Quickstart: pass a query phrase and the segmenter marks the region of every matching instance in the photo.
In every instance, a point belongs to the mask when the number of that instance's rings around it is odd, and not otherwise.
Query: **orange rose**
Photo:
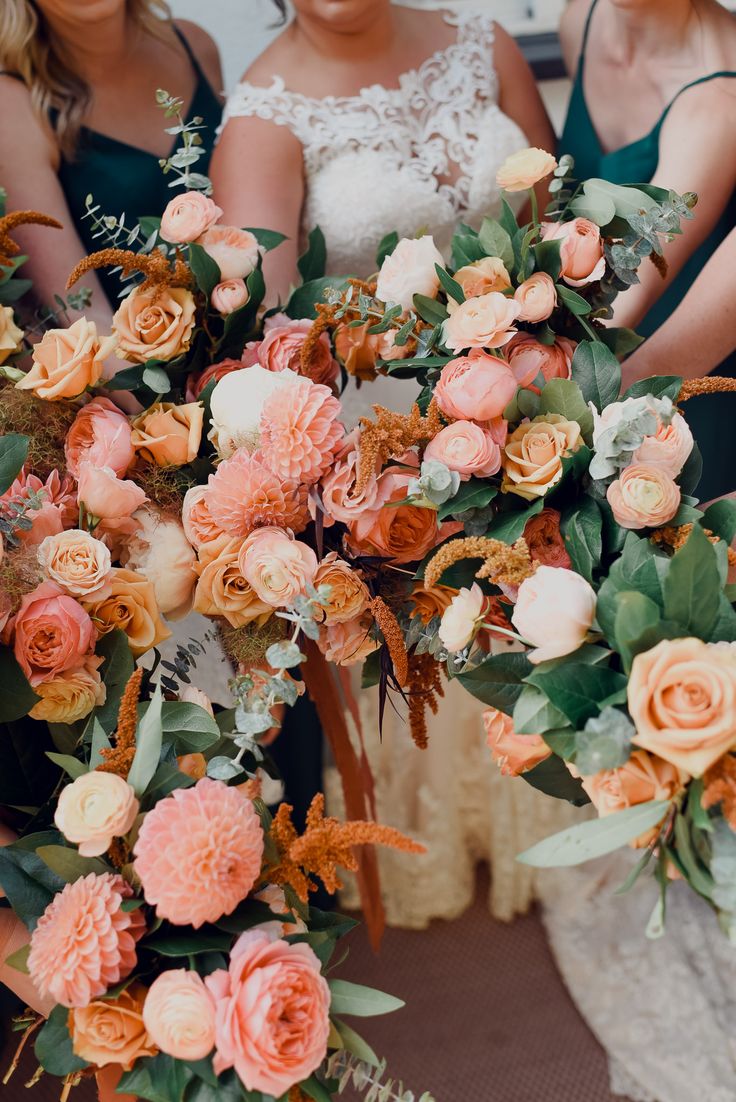
[[[234,629],[255,621],[261,627],[273,613],[273,608],[261,600],[241,572],[239,565],[239,556],[243,541],[223,536],[202,546],[200,550],[200,561],[196,568],[199,575],[192,608],[206,616],[223,616]]]
[[[633,663],[628,688],[628,707],[636,729],[634,743],[694,776],[700,776],[725,753],[736,748],[736,656],[730,648],[712,646],[694,638],[661,641],[653,648],[636,656]]]
[[[575,422],[566,420],[562,415],[549,413],[541,415],[528,422],[523,423],[512,433],[504,450],[502,465],[504,472],[502,491],[514,493],[528,500],[543,496],[562,479],[563,472],[562,459],[578,449],[581,443],[580,426]]]
[[[162,621],[156,601],[154,587],[146,578],[134,571],[122,568],[112,568],[110,582],[111,594],[101,601],[85,602],[85,606],[99,632],[105,634],[118,627],[127,635],[130,648],[135,657],[139,657],[147,651],[171,636],[171,632]]]
[[[374,622],[372,615],[367,611],[354,620],[329,624],[320,629],[318,644],[320,650],[328,662],[345,666],[354,665],[363,660],[381,645],[372,633]]]
[[[204,410],[200,402],[178,405],[166,402],[157,402],[133,420],[131,442],[135,450],[144,459],[159,466],[178,466],[194,461],[198,452],[202,434]]]
[[[134,983],[114,999],[97,999],[84,1008],[71,1010],[69,1014],[69,1029],[74,1053],[88,1063],[98,1067],[116,1063],[128,1071],[139,1058],[155,1055],[157,1050],[145,1028],[142,1013],[146,990],[140,983]]]
[[[493,758],[503,776],[518,776],[546,760],[552,752],[539,734],[515,734],[512,717],[492,708],[483,712],[483,720],[487,738],[487,742]]]
[[[370,322],[360,327],[352,328],[341,324],[335,331],[335,351],[342,362],[348,374],[362,381],[372,381],[377,375],[376,364],[378,360],[399,360],[409,356],[409,345],[398,346],[394,342],[394,333],[390,330],[381,334],[369,334]]]
[[[47,331],[40,342],[33,347],[33,367],[15,386],[22,390],[31,390],[40,398],[49,401],[75,398],[87,388],[96,384],[102,376],[105,359],[113,353],[117,342],[115,337],[99,338],[95,324],[83,317],[66,329],[52,329]]]
[[[367,606],[370,595],[359,574],[334,552],[329,552],[319,564],[313,578],[314,588],[324,585],[331,587],[328,601],[325,607],[325,622],[329,624],[352,620],[361,615]]]
[[[652,800],[672,800],[683,788],[688,778],[687,774],[668,762],[640,750],[635,750],[628,761],[621,767],[581,778],[583,787],[600,816],[603,817]],[[658,825],[630,843],[637,848],[649,845],[658,834]],[[573,775],[578,776],[578,770],[568,766]]]
[[[450,605],[458,590],[449,586],[437,585],[425,589],[424,584],[420,582],[415,585],[412,595],[413,606],[409,614],[413,618],[418,616],[426,626],[433,618],[442,616],[444,612]]]
[[[100,657],[88,656],[81,668],[65,671],[52,679],[35,686],[35,692],[40,698],[29,713],[32,718],[50,723],[60,723],[71,724],[88,716],[94,708],[103,704],[106,698],[106,687],[97,670],[104,660]]]
[[[189,348],[195,321],[195,304],[191,292],[184,288],[154,288],[144,291],[135,288],[122,302],[113,318],[113,330],[119,341],[119,353],[123,358],[136,363],[143,363],[152,359],[167,361],[174,359]]]
[[[388,467],[378,479],[379,491],[374,507],[366,509],[348,524],[351,542],[358,551],[391,559],[398,564],[421,560],[429,550],[448,536],[460,530],[462,525],[454,523],[438,525],[436,511],[409,504],[403,505],[394,504],[406,498],[408,485],[412,475],[399,468]]]

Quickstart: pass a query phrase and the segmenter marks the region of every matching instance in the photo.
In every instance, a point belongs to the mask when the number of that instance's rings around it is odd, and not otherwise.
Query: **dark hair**
[[[286,0],[272,0],[278,10],[280,16],[279,21],[280,23],[284,23],[287,17],[287,13]]]

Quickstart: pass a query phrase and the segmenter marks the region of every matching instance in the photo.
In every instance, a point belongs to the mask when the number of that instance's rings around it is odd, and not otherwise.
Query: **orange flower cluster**
[[[669,547],[676,551],[680,550],[687,542],[694,526],[692,522],[675,527],[666,526],[654,531],[651,535],[652,542]],[[731,566],[736,565],[736,550],[729,546],[728,551],[728,561]],[[704,529],[706,535],[712,544],[720,542],[720,537],[713,534],[711,530]]]
[[[406,684],[408,676],[408,657],[402,630],[394,614],[381,597],[374,597],[369,604],[369,608],[381,630],[393,663],[394,673],[398,685],[402,687]]]
[[[677,401],[683,402],[695,396],[706,394],[731,392],[736,391],[736,379],[728,377],[712,376],[706,376],[701,378],[689,379],[684,381]]]
[[[313,357],[322,333],[330,330],[334,323],[334,315],[337,309],[336,305],[316,304],[315,307],[317,315],[302,345],[300,353],[300,368],[301,374],[309,378],[314,378],[313,363]]]
[[[704,808],[708,809],[720,803],[722,807],[722,813],[732,830],[736,831],[736,756],[732,754],[726,754],[715,763],[703,776],[704,788],[702,799],[702,804]]]
[[[142,668],[137,668],[127,683],[120,702],[117,728],[115,734],[115,744],[111,749],[103,748],[100,752],[105,761],[96,768],[102,772],[114,773],[126,779],[131,768],[136,748],[137,708],[143,674]]]
[[[427,707],[435,716],[438,711],[438,699],[444,696],[441,674],[441,667],[430,653],[420,654],[412,653],[409,658],[407,687],[408,715],[411,736],[416,746],[424,750],[428,745],[428,730],[426,716]]]
[[[148,255],[140,254],[133,251],[115,248],[108,248],[94,253],[82,259],[74,268],[67,281],[67,288],[73,286],[83,275],[91,270],[111,266],[120,266],[124,275],[129,275],[136,271],[144,273],[146,279],[136,289],[141,292],[153,288],[162,289],[166,287],[188,287],[192,285],[193,277],[187,264],[178,256],[172,266],[167,258],[158,248]]]
[[[450,541],[442,546],[429,562],[425,571],[425,587],[434,587],[449,567],[462,560],[477,558],[483,560],[483,564],[476,573],[477,578],[488,578],[508,585],[517,586],[534,573],[535,565],[531,558],[526,541],[521,537],[511,546],[499,540],[485,537],[467,537]]]
[[[52,217],[33,210],[15,211],[0,218],[0,267],[8,267],[12,262],[12,258],[20,253],[20,248],[10,235],[13,230],[21,225],[31,224],[62,229],[62,224]]]
[[[359,495],[374,475],[377,468],[383,466],[388,459],[400,456],[410,448],[418,445],[425,444],[434,438],[444,426],[438,407],[433,399],[428,407],[426,416],[421,415],[418,405],[414,404],[409,415],[398,414],[379,405],[372,406],[376,417],[372,422],[369,418],[361,418],[358,467],[355,484],[354,495]]]

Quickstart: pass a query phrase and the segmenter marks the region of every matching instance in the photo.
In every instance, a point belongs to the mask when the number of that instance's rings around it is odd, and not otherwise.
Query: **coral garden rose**
[[[222,217],[223,212],[212,199],[196,191],[188,191],[171,199],[164,210],[159,229],[160,235],[164,240],[174,244],[183,244],[195,241]]]
[[[537,272],[524,281],[515,291],[514,298],[520,307],[519,320],[530,323],[540,323],[549,318],[555,308],[557,296],[554,281],[550,275],[544,272]]]
[[[545,345],[529,334],[519,332],[506,347],[506,354],[509,364],[519,386],[530,388],[540,374],[545,382],[555,378],[570,379],[574,343],[559,337],[553,345]]]
[[[634,750],[629,759],[623,766],[581,778],[583,788],[601,818],[652,800],[672,800],[682,791],[688,778],[687,774],[672,764],[643,750]],[[659,830],[658,825],[631,843],[638,848],[648,845],[656,838]],[[579,776],[578,770],[571,768],[572,775]]]
[[[459,353],[465,349],[500,348],[508,343],[516,331],[515,323],[522,309],[515,300],[499,292],[491,292],[480,296],[467,299],[457,307],[442,324],[442,340],[452,352]]]
[[[261,416],[264,403],[273,393],[295,385],[300,377],[290,370],[270,371],[258,365],[232,372],[228,372],[217,383],[211,394],[210,403],[212,427],[208,437],[215,447],[220,458],[229,458],[239,447],[253,451],[258,447],[261,433]]]
[[[318,644],[320,650],[328,662],[343,666],[349,666],[362,662],[381,645],[372,632],[374,621],[372,615],[367,611],[352,620],[334,622],[326,625],[321,629]]]
[[[370,596],[365,584],[359,574],[335,552],[329,552],[319,563],[312,580],[314,587],[329,586],[329,596],[324,606],[324,623],[329,624],[347,622],[359,617],[366,609]]]
[[[146,918],[140,910],[126,911],[121,907],[124,901],[132,896],[132,889],[120,875],[91,873],[66,885],[53,899],[40,918],[31,936],[31,945],[27,963],[30,976],[42,997],[50,995],[55,1002],[70,1008],[83,1008],[131,973],[136,965],[136,943],[146,930]]]
[[[32,390],[41,400],[52,401],[75,398],[87,388],[98,383],[103,375],[104,361],[114,352],[117,341],[114,336],[99,338],[95,324],[82,317],[66,329],[53,329],[46,331],[41,341],[34,346],[32,354],[33,364],[29,372],[16,385],[17,389]]]
[[[263,461],[260,452],[252,455],[243,448],[235,452],[231,458],[221,463],[208,480],[207,509],[214,522],[227,534],[244,537],[258,526],[276,526],[289,528],[298,533],[306,527],[308,516],[305,490],[295,482],[284,479],[271,470]]]
[[[511,287],[511,279],[507,270],[500,258],[494,257],[486,257],[462,267],[456,271],[453,278],[460,284],[466,299],[480,297],[492,292],[502,292]],[[448,311],[452,314],[459,304],[453,299],[448,298]]]
[[[419,294],[432,298],[436,297],[440,284],[435,265],[444,268],[444,259],[437,248],[431,235],[426,235],[416,239],[402,239],[384,260],[378,275],[376,294],[377,298],[387,304],[400,305],[404,312],[412,308],[414,295]]]
[[[209,366],[201,372],[194,372],[187,377],[185,397],[187,402],[193,402],[200,398],[201,394],[211,382],[217,382],[226,375],[234,371],[241,371],[244,366],[242,360],[230,358],[225,359]]]
[[[377,377],[377,360],[400,360],[409,356],[409,345],[396,345],[394,338],[394,332],[390,330],[384,333],[376,334],[369,333],[370,323],[354,328],[344,325],[339,325],[334,334],[335,350],[348,374],[362,381],[371,381]]]
[[[633,662],[628,688],[628,707],[636,729],[634,743],[694,776],[700,776],[724,754],[736,748],[736,655],[732,649],[709,645],[694,637],[672,640],[663,640],[650,650],[637,655]]]
[[[109,595],[98,601],[85,602],[85,606],[91,615],[99,632],[103,634],[118,628],[127,635],[130,648],[135,657],[139,657],[169,637],[171,633],[161,618],[156,600],[154,586],[146,577],[132,570],[119,567],[112,567]]]
[[[296,540],[282,529],[274,527],[259,528],[246,538],[239,554],[239,565],[241,572],[261,600],[275,608],[288,608],[313,580],[317,567],[317,558],[313,550],[306,544]]]
[[[623,470],[619,478],[609,485],[606,495],[616,521],[622,528],[634,530],[650,527],[657,527],[670,522],[679,509],[681,497],[680,488],[661,467],[643,463],[635,463]]]
[[[67,670],[80,667],[94,646],[97,636],[94,624],[82,606],[53,582],[45,581],[31,593],[23,597],[14,621],[14,651],[16,659],[32,686],[48,680]]]
[[[246,1088],[280,1098],[295,1083],[308,1078],[326,1056],[329,1031],[330,990],[320,971],[320,962],[306,943],[289,943],[276,936],[272,930],[254,929],[241,934],[231,951],[228,969],[215,972],[204,980],[216,1002],[216,1051],[214,1066],[217,1075],[232,1066]]]
[[[223,536],[219,540],[206,544],[201,550],[197,569],[199,576],[195,592],[193,607],[195,611],[207,616],[222,616],[234,629],[255,621],[261,627],[273,614],[273,607],[261,599],[242,573],[239,562],[242,540]]]
[[[13,307],[9,306],[0,306],[0,366],[13,354],[20,348],[24,335],[23,331],[15,324]]]
[[[534,574],[522,582],[519,588],[512,618],[513,624],[524,639],[534,648],[527,656],[535,664],[572,653],[582,645],[593,622],[596,610],[596,594],[592,587],[582,576],[571,570],[541,565]]]
[[[190,611],[196,578],[195,565],[196,557],[179,521],[152,509],[143,509],[133,515],[137,525],[135,533],[127,540],[123,557],[125,566],[139,573],[152,583],[158,608],[163,615],[172,620],[180,619]]]
[[[177,790],[157,803],[144,819],[134,848],[135,872],[141,883],[146,901],[155,906],[157,915],[176,925],[199,927],[231,913],[249,893],[260,876],[264,845],[263,829],[252,802],[236,789],[210,778],[204,778],[190,788]]]
[[[134,458],[135,453],[131,441],[131,428],[127,417],[107,397],[96,397],[80,409],[68,432],[65,444],[65,455],[69,473],[78,478],[81,462],[86,461],[97,467],[109,467],[119,476],[124,475]]]
[[[253,271],[257,265],[261,250],[257,240],[250,231],[230,226],[214,226],[209,228],[197,242],[218,266],[221,282],[236,279],[246,279]]]
[[[443,463],[449,470],[459,472],[461,479],[466,480],[472,476],[481,477],[488,477],[498,472],[501,465],[501,450],[491,434],[473,422],[465,420],[459,420],[441,430],[428,444],[424,453],[424,460],[433,459]]]
[[[475,349],[468,355],[450,360],[442,369],[434,391],[434,397],[440,410],[449,417],[460,420],[487,421],[502,415],[503,411],[516,393],[517,381],[509,366],[505,361]]]
[[[120,479],[110,467],[97,467],[85,460],[80,463],[78,479],[77,494],[79,501],[90,515],[103,519],[117,520],[131,515],[148,500],[144,490],[131,480]]]
[[[109,848],[114,838],[123,836],[130,830],[138,813],[139,805],[133,789],[126,781],[116,774],[94,770],[82,774],[61,790],[54,817],[55,824],[67,840],[77,845],[81,856],[94,857],[104,854]]]
[[[606,267],[603,244],[599,227],[595,223],[584,218],[576,218],[571,221],[560,223],[547,223],[543,228],[542,237],[544,241],[561,240],[561,275],[565,283],[574,287],[582,287],[599,280],[604,276]]]
[[[174,403],[157,402],[133,420],[131,441],[136,453],[148,462],[161,466],[180,466],[193,461],[196,457],[201,441],[204,413],[203,405],[199,402],[178,405]]]
[[[503,776],[518,776],[536,766],[549,757],[552,752],[539,734],[519,734],[515,732],[512,718],[492,707],[482,713],[488,747]]]
[[[440,639],[448,651],[455,652],[461,651],[471,643],[482,620],[485,601],[484,595],[479,585],[475,582],[471,588],[461,588],[443,614],[438,632]]]
[[[502,464],[504,473],[502,491],[514,493],[529,501],[544,495],[561,480],[563,473],[562,459],[577,450],[582,442],[580,427],[577,422],[567,420],[561,414],[541,414],[532,420],[521,424],[509,437],[503,453]]]
[[[157,1050],[145,1027],[142,1013],[147,990],[141,983],[133,983],[113,999],[96,999],[84,1007],[73,1009],[69,1016],[69,1029],[74,1053],[87,1063],[99,1067],[112,1064],[121,1066],[125,1070],[130,1070],[137,1060],[155,1055]]]
[[[351,543],[355,549],[366,554],[389,558],[397,564],[421,560],[432,547],[461,528],[457,523],[437,524],[437,511],[410,504],[396,504],[406,498],[412,475],[400,468],[388,467],[380,477],[376,500],[372,508],[367,508],[348,524]]]
[[[345,439],[343,447],[338,454],[332,467],[324,476],[321,485],[322,504],[326,514],[326,523],[341,522],[347,524],[355,520],[365,511],[376,507],[379,491],[377,469],[374,477],[369,479],[359,493],[354,492],[359,454],[357,446],[358,434],[354,431]]]
[[[204,1059],[213,1049],[215,1042],[215,1004],[202,979],[197,972],[184,969],[172,969],[164,972],[155,979],[148,991],[143,1008],[143,1019],[148,1035],[160,1051],[178,1060],[195,1061]]]
[[[659,468],[673,480],[679,475],[692,451],[694,443],[692,433],[684,417],[676,412],[668,426],[659,419],[656,433],[645,438],[633,456],[633,463]]]
[[[557,510],[547,507],[538,514],[528,520],[525,526],[523,535],[528,547],[532,559],[540,564],[552,567],[570,568],[572,564],[560,531],[561,514]]]
[[[109,590],[109,578],[111,570],[111,557],[107,546],[87,532],[77,529],[71,529],[45,538],[37,549],[38,560],[46,578],[54,583],[71,596],[89,598],[102,595]]]
[[[250,295],[244,279],[231,279],[217,284],[210,295],[210,303],[213,309],[223,316],[228,316],[248,303]]]
[[[170,361],[188,350],[192,336],[195,318],[195,303],[191,292],[185,288],[161,288],[155,287],[147,290],[134,289],[121,303],[113,318],[113,330],[119,341],[118,353],[122,358],[137,363],[144,363],[151,359]]]
[[[41,499],[40,508],[28,510],[25,515],[31,520],[31,528],[26,530],[17,530],[16,535],[21,544],[27,547],[38,546],[46,536],[60,533],[67,527],[72,526],[78,515],[78,507],[73,481],[68,475],[61,476],[57,470],[52,470],[44,482],[38,476],[22,471],[9,488],[0,498],[0,503],[15,503],[19,504],[33,496]]]
[[[196,548],[223,535],[222,529],[215,523],[210,514],[208,506],[208,487],[200,484],[190,488],[185,495],[182,507],[182,523],[185,534],[190,543]]]
[[[312,322],[307,319],[292,320],[284,315],[279,315],[266,326],[264,338],[259,344],[257,352],[259,364],[267,370],[276,372],[288,369],[297,374],[306,374],[302,367],[301,357],[305,342],[312,329]],[[321,333],[317,341],[311,343],[308,374],[313,382],[329,386],[335,384],[339,377],[339,365],[333,356],[328,333]]]
[[[331,466],[344,438],[344,427],[340,421],[341,405],[328,388],[305,378],[299,378],[296,384],[267,397],[262,407],[260,433],[260,450],[264,461],[271,470],[282,479],[306,486],[316,483]]]
[[[37,684],[33,689],[40,698],[29,713],[32,718],[49,723],[72,724],[90,715],[94,708],[104,704],[106,697],[106,687],[99,674],[99,668],[105,659],[89,654],[81,667],[64,671],[51,679]]]
[[[496,178],[498,186],[509,192],[517,192],[529,189],[552,173],[558,165],[555,159],[549,152],[537,147],[530,147],[516,152],[510,155],[498,171]]]

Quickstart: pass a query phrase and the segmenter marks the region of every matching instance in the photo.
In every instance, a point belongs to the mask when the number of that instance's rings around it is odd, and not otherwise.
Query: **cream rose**
[[[443,323],[442,338],[446,347],[458,354],[465,349],[500,348],[509,342],[517,330],[514,324],[522,309],[515,300],[499,292],[491,292],[480,296],[468,299],[457,307]]]
[[[133,514],[138,526],[136,532],[126,543],[124,565],[142,575],[152,583],[160,612],[170,620],[180,619],[187,615],[191,608],[196,578],[195,566],[196,556],[179,521],[152,510],[144,509]]]
[[[40,342],[33,347],[33,367],[16,385],[17,389],[33,391],[37,397],[49,401],[75,398],[87,388],[98,383],[102,376],[105,359],[114,352],[117,342],[115,335],[104,338],[98,337],[96,325],[83,317],[66,329],[52,329],[47,331]]]
[[[669,522],[677,514],[681,498],[680,488],[661,467],[638,463],[625,468],[618,479],[609,485],[606,495],[616,521],[624,528],[634,530],[649,527],[657,527]]]
[[[293,385],[299,381],[299,376],[288,368],[274,373],[257,365],[227,374],[218,381],[211,394],[210,403],[212,427],[208,437],[215,447],[220,458],[230,458],[238,448],[246,448],[250,451],[257,449],[260,438],[261,411],[266,400],[276,390]]]
[[[151,359],[170,361],[188,350],[194,328],[195,314],[195,304],[191,292],[185,288],[154,288],[147,290],[134,289],[122,302],[113,318],[113,330],[119,340],[119,354],[122,358],[137,363],[144,363]]]
[[[46,577],[55,582],[66,592],[76,597],[102,596],[109,588],[109,581],[112,563],[109,550],[104,544],[85,531],[74,529],[48,536],[40,544],[37,553],[39,563]]]
[[[312,584],[316,588],[323,585],[330,587],[330,593],[325,607],[325,623],[329,624],[350,621],[361,615],[367,607],[370,596],[366,586],[357,572],[335,552],[330,552],[322,560],[315,571]]]
[[[672,479],[678,476],[690,455],[694,444],[692,433],[684,417],[675,412],[669,425],[665,424],[660,420],[655,434],[644,438],[642,443],[633,456],[633,463],[659,468]]]
[[[254,531],[245,540],[239,555],[239,565],[241,572],[261,600],[275,608],[284,608],[292,605],[297,596],[304,593],[307,585],[312,583],[317,567],[317,559],[313,550],[306,544],[294,539],[282,529],[274,527],[264,527]]]
[[[93,709],[105,703],[106,697],[106,687],[99,674],[99,669],[104,659],[90,654],[80,668],[64,671],[50,680],[42,682],[33,688],[40,698],[29,713],[32,718],[49,723],[72,724],[89,716]]]
[[[437,295],[440,284],[435,265],[444,268],[444,259],[429,234],[417,239],[401,239],[391,254],[384,259],[377,279],[376,297],[386,304],[399,304],[405,312],[412,308],[414,293],[433,298]]]
[[[184,969],[176,969],[163,972],[155,979],[148,992],[143,1007],[143,1021],[149,1037],[160,1051],[178,1060],[195,1061],[204,1059],[211,1051],[215,1043],[215,1007],[214,1002],[198,973]]]
[[[533,575],[522,582],[519,588],[512,621],[519,633],[534,647],[527,657],[535,664],[572,653],[582,645],[593,622],[596,610],[596,593],[582,576],[571,570],[540,565]]]
[[[160,236],[169,243],[180,244],[193,242],[218,221],[224,212],[213,201],[200,192],[190,191],[170,199],[165,209],[160,226]]]
[[[502,460],[504,473],[502,491],[514,493],[528,500],[544,496],[548,490],[559,482],[563,473],[562,459],[576,451],[582,442],[580,426],[558,414],[543,414],[519,426],[508,439]]]
[[[517,192],[527,190],[551,174],[557,166],[555,158],[549,153],[535,146],[516,152],[510,155],[498,171],[496,178],[498,186],[509,192]]]
[[[13,307],[3,305],[0,309],[0,364],[4,363],[12,354],[19,350],[23,340],[24,332],[15,324]]]
[[[528,278],[515,291],[514,298],[520,307],[519,320],[531,323],[539,323],[549,318],[555,308],[557,296],[554,281],[546,272],[538,272]]]
[[[139,803],[131,786],[116,774],[93,770],[78,777],[61,791],[54,817],[55,824],[67,840],[77,845],[82,856],[95,857],[104,854],[109,848],[114,838],[124,836],[131,828],[139,810]]]
[[[450,652],[460,652],[471,643],[482,620],[485,601],[484,595],[479,585],[475,582],[471,588],[461,588],[443,614],[438,632],[441,641]]]
[[[245,279],[256,267],[261,253],[261,249],[255,236],[247,230],[229,226],[213,226],[196,241],[217,265],[220,271],[220,281],[224,282],[235,279]]]

